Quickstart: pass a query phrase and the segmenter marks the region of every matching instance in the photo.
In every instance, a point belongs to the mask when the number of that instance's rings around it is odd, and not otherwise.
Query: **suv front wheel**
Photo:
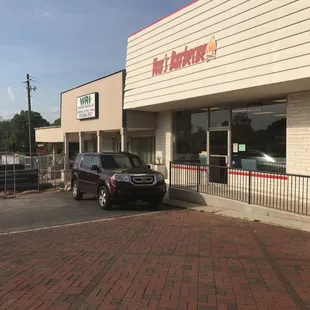
[[[108,210],[112,209],[112,204],[109,198],[109,194],[105,186],[101,186],[98,192],[98,201],[101,209],[104,210]]]
[[[83,196],[83,192],[82,194],[79,189],[78,182],[77,180],[74,180],[72,184],[72,196],[74,200],[82,200]]]
[[[158,209],[162,203],[162,199],[157,199],[155,198],[154,200],[149,202],[150,207],[154,210],[158,210]]]

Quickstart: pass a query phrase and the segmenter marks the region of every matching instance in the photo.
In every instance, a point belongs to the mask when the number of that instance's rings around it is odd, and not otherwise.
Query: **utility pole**
[[[30,78],[29,74],[27,74],[26,79],[27,88],[28,104],[28,129],[29,147],[30,164],[30,168],[32,168],[32,140],[31,123],[31,94]]]
[[[26,83],[27,94],[28,100],[28,129],[29,147],[30,164],[30,168],[32,168],[32,131],[31,114],[32,116],[31,107],[31,91],[36,91],[37,88],[36,87],[32,87],[30,84],[31,79],[29,74],[27,74],[26,77],[26,81],[23,82]]]

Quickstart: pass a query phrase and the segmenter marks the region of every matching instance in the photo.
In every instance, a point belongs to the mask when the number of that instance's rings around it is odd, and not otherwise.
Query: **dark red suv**
[[[123,205],[121,204],[136,202],[140,201],[147,202],[155,209],[162,203],[163,198],[166,193],[166,184],[163,174],[153,170],[141,160],[139,156],[130,153],[120,152],[105,152],[103,153],[82,153],[77,156],[73,165],[72,174],[72,195],[75,200],[81,200],[84,194],[93,194],[97,196],[100,207],[104,210],[110,210],[116,204]]]

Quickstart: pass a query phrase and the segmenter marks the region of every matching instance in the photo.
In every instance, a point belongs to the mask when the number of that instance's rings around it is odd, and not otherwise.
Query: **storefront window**
[[[210,126],[208,127],[212,128],[227,127],[229,126],[229,110],[227,106],[223,106],[225,107],[211,107],[210,110]]]
[[[175,151],[174,160],[178,161],[191,162],[199,162],[199,156],[202,152],[206,152],[207,148],[207,119],[208,114],[206,110],[202,110],[200,111],[186,111],[176,112],[174,117],[175,137]]]
[[[286,169],[286,104],[285,100],[279,100],[275,101],[269,101],[252,104],[242,104],[238,106],[233,105],[232,114],[232,166],[238,168],[248,170],[274,172],[281,173],[285,173]]]

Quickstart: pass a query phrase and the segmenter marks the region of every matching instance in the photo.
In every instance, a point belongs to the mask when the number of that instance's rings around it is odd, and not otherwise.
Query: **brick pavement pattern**
[[[104,222],[0,236],[0,309],[52,309],[56,310],[75,309],[123,309],[158,309],[241,310],[310,309],[310,234],[303,232],[256,223],[226,218],[214,215],[184,210],[178,210]]]

